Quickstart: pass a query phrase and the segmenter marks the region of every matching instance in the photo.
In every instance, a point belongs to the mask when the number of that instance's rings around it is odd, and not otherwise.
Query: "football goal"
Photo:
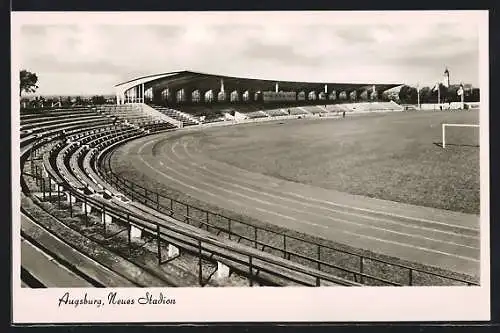
[[[442,148],[446,148],[446,145],[463,146],[470,146],[479,147],[479,124],[453,124],[443,123],[442,126]]]

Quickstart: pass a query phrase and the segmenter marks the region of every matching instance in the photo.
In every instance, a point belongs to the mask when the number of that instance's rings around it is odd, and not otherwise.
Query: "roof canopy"
[[[401,84],[361,83],[345,83],[323,82],[300,82],[273,80],[254,79],[210,74],[188,71],[173,72],[146,76],[125,82],[116,85],[115,88],[121,91],[127,90],[136,86],[144,84],[145,89],[153,88],[155,90],[161,90],[167,88],[177,90],[182,88],[193,91],[196,90],[205,91],[219,88],[222,80],[224,84],[225,91],[231,91],[236,90],[243,91],[247,90],[252,91],[274,91],[277,83],[280,91],[324,91],[325,84],[328,85],[328,91],[358,90],[371,89],[374,84],[377,90],[382,91],[401,85]]]

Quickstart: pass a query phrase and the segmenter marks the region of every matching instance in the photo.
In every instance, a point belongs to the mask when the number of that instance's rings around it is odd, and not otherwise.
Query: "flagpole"
[[[419,85],[417,82],[417,101],[418,109],[420,109],[420,96],[419,89],[420,91],[419,86]]]
[[[461,93],[461,108],[464,109],[464,97],[465,93],[463,85],[463,84],[462,82],[460,87]]]
[[[440,86],[438,82],[437,86],[438,92],[438,102],[437,100],[438,104],[438,108],[440,104]]]

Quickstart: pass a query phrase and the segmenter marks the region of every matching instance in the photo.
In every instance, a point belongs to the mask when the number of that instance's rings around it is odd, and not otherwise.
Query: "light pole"
[[[464,92],[463,83],[461,83],[459,88],[458,93],[460,95],[461,105],[461,109],[464,109]]]
[[[420,92],[419,83],[417,83],[417,104],[419,110],[420,108]]]
[[[438,97],[437,102],[439,108],[440,105],[440,86],[438,82],[437,87],[438,93]]]

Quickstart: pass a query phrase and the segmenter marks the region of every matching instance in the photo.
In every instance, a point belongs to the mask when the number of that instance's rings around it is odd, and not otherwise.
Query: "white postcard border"
[[[275,24],[296,19],[303,24],[316,23],[328,20],[334,15],[337,22],[342,23],[363,24],[390,20],[405,21],[422,13],[416,12],[353,12],[332,13],[328,12],[188,13],[148,13],[142,12],[90,13],[80,12],[49,13],[13,12],[12,17],[12,108],[12,214],[13,246],[12,257],[13,323],[20,323],[157,322],[185,322],[288,321],[465,321],[490,319],[489,180],[489,64],[488,11],[455,11],[451,12],[426,12],[425,20],[439,20],[443,15],[455,15],[458,23],[461,19],[476,20],[480,29],[480,67],[481,111],[480,119],[481,193],[481,287],[431,287],[295,288],[291,287],[283,288],[183,288],[105,289],[25,289],[20,287],[20,221],[19,217],[20,195],[19,135],[18,84],[19,56],[19,29],[22,24],[72,24],[77,21],[89,24],[145,24],[164,23],[167,14],[170,22],[189,18],[196,22],[203,21],[249,23],[265,19]],[[107,304],[101,307],[91,306],[58,306],[58,300],[67,291],[75,297],[105,299],[110,292],[116,292],[123,297],[138,299],[148,292],[156,294],[162,293],[177,302],[173,305],[127,305],[113,306]]]

